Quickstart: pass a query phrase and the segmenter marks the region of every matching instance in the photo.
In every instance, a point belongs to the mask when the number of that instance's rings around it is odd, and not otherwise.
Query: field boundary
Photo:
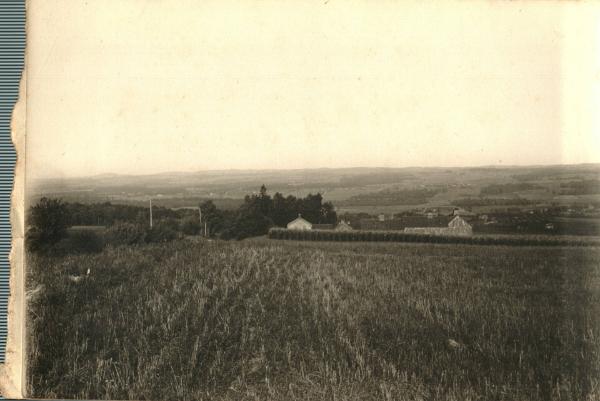
[[[407,233],[400,231],[359,230],[346,232],[329,230],[291,230],[283,228],[270,228],[268,235],[268,239],[285,240],[310,241],[369,242],[404,242],[484,245],[534,246],[573,246],[600,247],[600,239],[594,238],[587,239],[553,238],[545,236],[453,236]]]

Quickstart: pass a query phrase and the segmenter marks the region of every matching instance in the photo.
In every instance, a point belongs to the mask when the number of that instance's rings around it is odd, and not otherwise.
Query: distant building
[[[553,223],[546,223],[545,225],[545,229],[548,230],[554,230],[555,227]]]
[[[287,224],[287,229],[294,230],[312,230],[313,225],[299,215],[296,219]]]
[[[336,227],[335,230],[338,231],[352,231],[353,229],[348,222],[346,222],[342,220]]]
[[[473,234],[473,230],[471,225],[464,219],[460,216],[456,216],[448,225],[449,231],[450,229],[450,234],[457,235],[467,235],[469,236]]]
[[[413,227],[405,227],[403,231],[407,233],[420,234],[440,235],[457,236],[471,236],[473,233],[472,226],[465,220],[461,216],[456,216],[448,223],[446,227],[442,226]]]
[[[452,214],[455,216],[471,217],[475,216],[475,214],[467,210],[460,208],[456,209],[455,209]]]
[[[447,206],[439,206],[435,209],[431,210],[436,212],[439,216],[452,216],[454,215],[454,211],[459,208],[449,205]]]
[[[382,222],[385,221],[385,214],[379,214],[378,216],[378,220]]]
[[[438,210],[437,208],[424,208],[412,214],[416,215],[425,216],[429,218],[436,217],[440,216],[439,215]]]

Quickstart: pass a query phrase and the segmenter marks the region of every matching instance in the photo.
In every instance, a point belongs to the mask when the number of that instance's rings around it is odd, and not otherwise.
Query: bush
[[[115,245],[131,245],[144,243],[146,238],[146,230],[138,224],[135,224],[123,222],[119,222],[110,227],[105,234],[106,242]]]
[[[32,227],[27,231],[26,240],[26,246],[29,251],[38,253],[43,252],[51,245],[44,241],[42,230],[37,227]]]
[[[26,238],[26,245],[29,250],[36,252],[48,250],[60,241],[67,237],[67,231],[69,216],[67,212],[66,205],[61,200],[55,199],[42,198],[36,205],[30,208],[27,220],[29,227]]]
[[[75,231],[68,234],[68,236],[57,243],[54,249],[55,252],[61,254],[84,254],[101,252],[104,248],[105,242],[101,235],[93,231]]]
[[[201,226],[198,217],[187,217],[182,220],[179,228],[182,233],[186,235],[198,235],[201,231]]]
[[[145,240],[148,243],[169,242],[179,238],[181,235],[167,222],[160,222],[150,228],[146,231]]]

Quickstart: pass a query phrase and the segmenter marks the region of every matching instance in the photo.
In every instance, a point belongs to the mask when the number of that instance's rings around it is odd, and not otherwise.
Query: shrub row
[[[339,231],[313,230],[308,231],[292,230],[281,228],[271,228],[268,237],[272,239],[310,241],[344,241],[367,242],[414,242],[460,244],[499,245],[542,246],[600,246],[600,239],[580,239],[552,238],[545,236],[466,236],[462,237],[407,233],[400,231],[372,231],[360,230],[344,232]]]
[[[137,224],[125,222],[117,222],[104,231],[80,230],[70,230],[64,238],[54,244],[45,243],[29,232],[27,239],[29,250],[41,253],[58,255],[75,254],[97,253],[102,251],[106,245],[120,246],[125,245],[130,246],[148,243],[160,243],[167,242],[182,238],[182,234],[169,224],[162,221],[160,221],[151,228]]]

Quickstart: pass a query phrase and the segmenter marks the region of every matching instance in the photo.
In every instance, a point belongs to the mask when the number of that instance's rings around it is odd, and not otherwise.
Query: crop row
[[[268,234],[269,239],[310,241],[342,241],[365,242],[413,242],[459,244],[494,245],[544,246],[600,246],[600,240],[596,239],[562,238],[554,238],[546,236],[449,236],[407,233],[400,231],[369,231],[363,230],[349,231],[317,230],[290,230],[282,228],[271,228]]]

